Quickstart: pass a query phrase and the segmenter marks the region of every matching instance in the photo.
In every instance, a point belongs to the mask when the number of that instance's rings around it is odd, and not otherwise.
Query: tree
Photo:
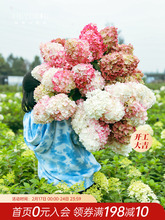
[[[12,68],[14,60],[15,59],[12,53],[7,57],[7,62],[11,68]]]
[[[27,66],[25,60],[21,57],[15,57],[13,61],[12,70],[12,75],[18,76],[22,76],[26,74],[28,70],[27,71]]]
[[[1,53],[0,55],[0,75],[5,75],[3,76],[7,75],[6,76],[10,74],[11,70],[9,64],[7,63]]]

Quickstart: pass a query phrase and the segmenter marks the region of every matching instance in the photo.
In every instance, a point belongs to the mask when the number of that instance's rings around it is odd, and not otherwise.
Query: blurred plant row
[[[94,175],[94,185],[83,193],[91,194],[96,198],[98,202],[158,202],[165,207],[165,116],[165,86],[161,86],[161,89],[154,90],[156,95],[157,101],[155,105],[148,111],[148,124],[151,126],[145,126],[145,129],[153,136],[153,144],[149,151],[142,153],[132,151],[128,157],[117,155],[109,150],[103,150],[93,153],[97,160],[102,166],[101,170]],[[7,194],[7,193],[16,194],[51,194],[60,193],[64,194],[73,193],[77,193],[83,189],[83,183],[79,185],[75,185],[69,188],[65,183],[58,184],[57,186],[49,185],[45,179],[39,180],[37,173],[37,161],[33,152],[27,148],[24,142],[22,132],[22,125],[23,113],[21,110],[21,99],[22,94],[19,92],[7,92],[0,94],[0,193]]]

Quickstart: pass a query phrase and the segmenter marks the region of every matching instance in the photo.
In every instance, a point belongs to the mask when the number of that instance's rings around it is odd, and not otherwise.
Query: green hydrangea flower
[[[153,125],[158,128],[162,128],[163,127],[163,123],[160,121],[157,122]]]
[[[129,172],[128,176],[131,177],[137,177],[141,176],[141,172],[133,166],[130,166],[129,168]]]
[[[117,191],[117,192],[121,191],[121,186],[120,188],[121,184],[121,183],[118,178],[115,178],[111,177],[111,179],[110,177],[108,181],[109,185],[109,190],[112,191]]]
[[[93,180],[96,184],[98,184],[101,189],[103,189],[108,192],[108,187],[109,183],[108,185],[108,180],[104,174],[98,171],[99,172],[94,173]]]
[[[101,189],[100,191],[97,187],[97,185],[94,185],[92,186],[84,192],[82,193],[85,194],[86,194],[94,196],[97,201],[97,202],[101,202],[103,194],[102,195]]]
[[[149,151],[150,152],[152,152],[156,150],[161,148],[162,146],[162,144],[154,137],[152,137],[152,145]]]
[[[161,133],[161,139],[165,139],[165,128]]]
[[[119,163],[122,165],[120,166],[124,168],[127,167],[131,164],[132,164],[132,161],[125,157],[126,158],[123,158]]]

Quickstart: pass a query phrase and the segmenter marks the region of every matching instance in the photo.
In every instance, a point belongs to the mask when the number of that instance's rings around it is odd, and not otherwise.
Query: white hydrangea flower
[[[45,72],[42,79],[41,84],[44,85],[45,89],[52,92],[54,91],[53,87],[54,89],[54,85],[52,81],[54,74],[59,70],[61,70],[61,68],[55,68],[53,67],[51,68],[47,71]]]
[[[0,120],[1,122],[4,118],[4,117],[1,113],[0,115]]]
[[[133,93],[134,93],[133,95],[136,99],[138,101],[145,107],[148,109],[152,107],[152,106],[156,101],[156,96],[155,98],[154,92],[144,85],[140,83],[128,83],[129,86],[132,87]]]
[[[84,103],[84,108],[88,116],[91,118],[97,119],[97,120],[101,118],[101,119],[107,123],[113,123],[121,120],[125,114],[124,107],[122,103],[121,103],[119,99],[113,99],[111,98],[109,93],[105,91],[102,91],[98,89],[95,90],[87,93],[87,99]]]
[[[160,90],[153,90],[153,91],[155,94],[159,94],[160,92]]]
[[[5,94],[0,94],[0,98],[4,99],[5,98],[8,96]]]
[[[103,121],[102,123],[95,119],[90,119],[84,110],[83,101],[81,101],[79,102],[77,110],[72,118],[72,122],[71,123],[74,130],[79,136],[79,139],[88,151],[97,151],[101,149],[107,142],[108,138],[109,133],[110,135],[110,130],[108,124],[105,124]]]
[[[144,125],[139,126],[135,129],[138,130],[143,130],[147,132],[152,136],[153,136],[154,132],[152,128],[149,124],[146,124]]]
[[[96,132],[94,127],[92,126],[87,128],[82,129],[80,134],[79,135],[79,139],[84,146],[86,146],[86,149],[89,151],[96,151],[100,150],[100,147],[99,136]],[[91,138],[89,134],[93,134],[93,137],[95,138]]]
[[[164,91],[165,90],[165,86],[161,86],[160,91]]]
[[[118,83],[110,85],[105,86],[105,90],[110,93],[111,96],[117,98],[119,98],[122,103],[124,103],[130,100],[130,99],[133,95],[133,93],[132,88],[125,83],[116,82]]]
[[[157,197],[148,185],[143,183],[143,182],[139,180],[140,181],[132,181],[129,187],[128,188],[128,193],[131,198],[135,198],[137,200],[142,203],[146,203],[155,202],[159,203],[159,200],[158,202]]]
[[[15,93],[14,97],[17,98],[21,99],[21,94],[22,93],[18,92],[16,93]]]
[[[112,141],[111,143],[107,143],[105,146],[105,148],[109,148],[113,151],[118,154],[120,154],[124,156],[129,156],[129,154],[132,150],[132,148],[130,144],[126,145],[118,142],[116,141]]]
[[[110,93],[112,97],[115,97],[120,99],[123,103],[128,102],[133,96],[134,100],[135,100],[142,104],[144,107],[148,109],[152,107],[152,105],[156,102],[156,98],[154,94],[154,92],[144,85],[140,83],[131,82],[127,83],[122,83],[118,82],[115,84],[105,86],[105,90]]]

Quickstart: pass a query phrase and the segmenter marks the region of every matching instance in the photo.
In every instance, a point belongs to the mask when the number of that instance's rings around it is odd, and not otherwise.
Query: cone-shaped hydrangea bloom
[[[87,25],[86,25],[81,32],[80,36],[79,37],[80,39],[88,41],[89,45],[89,48],[92,53],[93,59],[94,60],[100,59],[103,55],[104,51],[105,53],[105,49],[106,49],[104,44],[103,43],[103,39],[100,33],[98,32],[97,27],[97,26],[91,23]]]
[[[76,87],[74,81],[74,72],[72,71],[61,68],[51,68],[46,72],[45,73],[41,82],[45,87],[48,91],[55,92],[69,93],[70,91]]]
[[[119,142],[123,144],[129,144],[130,142],[131,135],[134,131],[135,133],[136,128],[130,124],[125,120],[124,120],[117,122],[112,125],[112,131],[111,135],[112,134],[114,139],[118,142]]]
[[[49,97],[54,95],[54,93],[47,90],[45,88],[41,83],[39,86],[35,88],[34,93],[34,98],[36,102],[39,102],[37,101],[43,97],[43,96],[48,95]]]
[[[48,63],[44,63],[42,64],[37,66],[33,69],[31,73],[34,78],[41,82],[42,79],[45,72],[51,68],[51,67]]]
[[[42,43],[40,44],[40,48],[41,54],[45,62],[47,62],[51,64],[52,66],[57,67],[62,67],[64,66],[66,61],[65,58],[65,50],[63,46],[61,44],[57,43],[48,42],[46,43]]]
[[[114,152],[118,154],[120,154],[124,156],[128,156],[129,154],[132,150],[132,148],[130,144],[123,144],[113,139],[111,141],[110,138],[109,138],[106,145],[105,144],[105,148],[109,148]]]
[[[122,56],[123,54],[124,62],[124,71],[125,75],[129,74],[130,76],[136,68],[139,62],[139,60],[136,56],[128,54],[123,53]]]
[[[86,88],[86,85],[90,83],[95,76],[94,71],[95,73],[95,70],[91,64],[79,64],[75,66],[74,66],[72,70],[73,70],[74,74],[74,80],[77,88],[80,89]]]
[[[45,107],[46,108],[46,112],[55,120],[59,121],[64,120],[68,120],[75,112],[77,107],[74,101],[71,101],[66,94],[61,93],[51,97],[49,100],[49,101]]]
[[[129,101],[131,102],[127,102],[125,110],[125,114],[124,118],[128,121],[129,121],[130,124],[137,127],[137,126],[145,124],[145,121],[148,119],[147,114],[147,109],[141,104],[137,101],[131,101],[133,102]]]
[[[45,96],[41,98],[43,99],[40,99],[34,107],[33,109],[34,123],[39,124],[44,124],[49,123],[53,121],[53,119],[50,115],[46,110],[46,106],[48,105],[50,99],[48,95]]]
[[[138,201],[142,203],[154,202],[159,203],[159,200],[158,202],[157,197],[152,190],[148,185],[143,183],[141,180],[137,181],[133,180],[128,188],[128,193],[131,198],[135,198]]]
[[[122,119],[125,113],[123,104],[117,99],[113,99],[111,98],[109,93],[105,91],[102,91],[98,89],[91,92],[87,93],[87,99],[84,103],[84,108],[86,112],[87,115],[91,118],[98,119],[96,120],[100,119],[106,122],[107,123],[113,123]]]
[[[132,90],[134,94],[133,95],[139,103],[141,103],[144,107],[148,109],[152,107],[152,105],[156,102],[156,98],[152,90],[147,87],[144,85],[140,83],[135,83],[129,82],[131,83],[127,83],[127,84]]]
[[[107,50],[108,52],[112,50],[110,49],[116,49],[118,41],[118,37],[117,28],[116,28],[113,26],[109,27],[106,27],[100,31],[100,33],[103,39],[103,42],[107,48]]]
[[[128,45],[122,44],[120,45],[118,45],[118,49],[116,49],[120,52],[122,52],[128,54],[133,55],[133,49],[134,51],[133,45],[129,44]]]
[[[66,58],[67,62],[73,66],[74,66],[80,63],[88,63],[92,61],[93,59],[92,54],[89,49],[89,44],[88,42],[84,40],[77,39],[73,38],[75,39],[70,39],[66,40],[65,44]]]
[[[145,125],[141,125],[136,128],[136,130],[143,130],[147,132],[152,136],[153,136],[154,132],[152,128],[149,124],[143,124]]]
[[[110,93],[112,97],[114,97],[119,98],[122,103],[128,102],[131,98],[132,98],[137,101],[147,109],[149,108],[155,103],[156,99],[154,94],[149,88],[144,85],[140,83],[131,82],[125,83],[121,83],[117,82],[116,84],[110,85],[105,86],[105,90]]]
[[[124,61],[123,54],[118,52],[113,52],[115,53],[106,54],[108,55],[103,56],[99,63],[101,72],[102,72],[102,76],[107,80],[113,80],[117,77],[121,76],[125,76],[127,74],[124,71]]]
[[[104,88],[105,84],[105,79],[102,77],[100,72],[99,71],[95,71],[94,73],[94,77],[92,78],[91,82],[87,84],[82,88],[80,90],[80,94],[81,92],[82,96],[86,96],[87,92],[88,92],[92,91],[96,89],[100,89],[102,90]]]
[[[41,82],[41,84],[45,86],[46,90],[53,92],[54,92],[54,87],[53,80],[52,82],[53,77],[57,71],[62,70],[61,68],[55,68],[53,67],[51,68],[47,71],[45,73]]]
[[[122,103],[128,102],[134,94],[133,93],[132,87],[125,83],[116,82],[118,83],[110,85],[105,86],[105,90],[110,93],[111,97],[118,98],[119,98]]]
[[[76,86],[74,80],[74,72],[69,70],[61,69],[57,71],[53,76],[52,81],[54,85],[54,91],[60,92],[63,93],[69,93],[72,89],[76,88]]]
[[[78,108],[72,118],[72,126],[75,131],[79,136],[79,139],[89,152],[90,151],[97,151],[101,149],[102,146],[103,148],[108,139],[108,135],[110,134],[110,130],[108,124],[106,124],[103,122],[99,122],[98,120],[92,119],[89,118],[86,113],[83,106],[83,101],[80,101],[78,105]]]

